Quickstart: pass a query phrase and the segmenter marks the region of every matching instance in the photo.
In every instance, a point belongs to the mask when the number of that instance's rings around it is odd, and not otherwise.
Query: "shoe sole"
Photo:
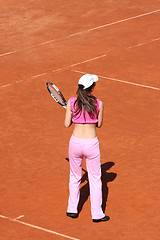
[[[67,216],[73,218],[78,218],[78,214],[73,215],[69,213],[66,213]]]
[[[93,219],[93,222],[96,223],[101,222],[105,222],[109,220],[111,218],[107,217],[109,218],[101,219]]]

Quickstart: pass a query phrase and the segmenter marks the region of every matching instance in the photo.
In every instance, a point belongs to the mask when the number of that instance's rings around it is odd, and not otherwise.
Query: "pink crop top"
[[[93,116],[93,117],[90,116],[86,110],[85,111],[85,117],[84,119],[83,111],[82,111],[76,115],[74,115],[74,111],[76,110],[76,105],[74,108],[74,104],[76,100],[76,98],[70,98],[70,103],[71,109],[73,113],[73,115],[72,122],[77,123],[89,123],[87,124],[96,123],[98,122],[99,105],[100,100],[98,99],[96,99],[97,103],[97,107],[96,111]]]

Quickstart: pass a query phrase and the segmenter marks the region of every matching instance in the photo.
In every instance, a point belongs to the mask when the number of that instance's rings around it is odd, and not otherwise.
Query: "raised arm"
[[[68,100],[66,110],[65,119],[64,123],[65,127],[69,127],[72,123],[72,113],[70,105],[70,100]]]

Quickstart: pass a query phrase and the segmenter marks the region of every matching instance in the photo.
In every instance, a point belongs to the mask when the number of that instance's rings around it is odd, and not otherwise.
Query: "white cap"
[[[96,75],[86,74],[82,76],[79,80],[78,84],[82,85],[85,87],[82,89],[86,89],[90,87],[93,83],[98,81],[98,76]]]

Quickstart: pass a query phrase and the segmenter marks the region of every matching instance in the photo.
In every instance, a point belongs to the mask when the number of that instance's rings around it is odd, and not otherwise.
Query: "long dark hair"
[[[84,86],[80,84],[77,86],[79,86],[76,93],[77,94],[77,98],[74,104],[74,108],[75,108],[74,114],[77,115],[82,111],[85,118],[85,109],[92,118],[96,110],[97,106],[96,97],[91,94],[91,92],[92,88],[96,85],[95,84],[94,82],[89,88],[83,90]]]

